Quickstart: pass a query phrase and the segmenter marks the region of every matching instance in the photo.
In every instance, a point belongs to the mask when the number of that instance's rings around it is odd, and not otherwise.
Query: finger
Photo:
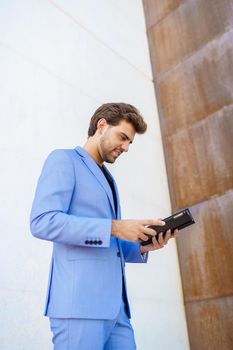
[[[157,234],[156,230],[143,226],[142,227],[142,231],[143,233],[148,235],[155,236]]]
[[[157,249],[155,250],[163,248],[164,246],[163,244],[162,246],[154,236],[152,239],[154,247],[154,249]]]
[[[155,225],[164,226],[165,224],[165,222],[163,220],[159,219],[155,220],[151,219],[152,220],[142,220],[142,223],[144,226],[149,225]]]
[[[164,246],[165,242],[163,237],[163,233],[161,232],[158,237],[158,241],[160,245],[160,246]]]
[[[167,229],[164,240],[164,244],[167,244],[168,240],[172,237],[171,234],[171,230],[169,229],[168,231]]]
[[[150,238],[148,236],[142,233],[138,236],[139,240],[144,241],[146,241]]]
[[[176,229],[173,234],[174,239],[176,237],[177,237],[179,231],[180,230]]]
[[[152,237],[153,248],[154,247],[156,249],[160,249],[161,247],[156,238],[157,237]]]

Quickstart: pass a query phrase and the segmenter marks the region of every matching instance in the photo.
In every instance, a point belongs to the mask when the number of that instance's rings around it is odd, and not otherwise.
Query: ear
[[[102,134],[107,125],[107,123],[106,119],[103,118],[99,119],[99,120],[97,124],[97,129],[100,133],[101,134]]]

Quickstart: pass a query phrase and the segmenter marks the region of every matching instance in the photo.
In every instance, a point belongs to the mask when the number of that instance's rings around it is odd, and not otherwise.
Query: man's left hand
[[[169,239],[177,237],[178,233],[178,230],[175,230],[173,234],[171,236],[171,230],[167,230],[163,239],[163,233],[161,232],[158,237],[158,241],[154,235],[152,238],[152,243],[145,246],[142,246],[141,244],[140,248],[141,254],[148,253],[146,252],[152,251],[163,248],[168,242]]]

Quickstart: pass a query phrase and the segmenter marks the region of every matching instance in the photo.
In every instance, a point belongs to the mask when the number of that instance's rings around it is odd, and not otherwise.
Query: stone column
[[[143,0],[156,95],[159,108],[160,121],[169,182],[171,201],[173,212],[185,207],[190,207],[196,221],[195,225],[181,232],[177,242],[190,344],[192,350],[233,350],[233,144],[233,0]]]

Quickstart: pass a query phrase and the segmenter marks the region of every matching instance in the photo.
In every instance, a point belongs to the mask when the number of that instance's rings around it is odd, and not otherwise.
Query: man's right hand
[[[112,223],[112,232],[111,230],[112,235],[121,239],[130,241],[135,242],[147,241],[148,240],[148,236],[146,235],[150,235],[154,236],[158,233],[153,229],[148,228],[147,226],[154,225],[164,226],[165,222],[159,219],[155,220],[113,220]]]

